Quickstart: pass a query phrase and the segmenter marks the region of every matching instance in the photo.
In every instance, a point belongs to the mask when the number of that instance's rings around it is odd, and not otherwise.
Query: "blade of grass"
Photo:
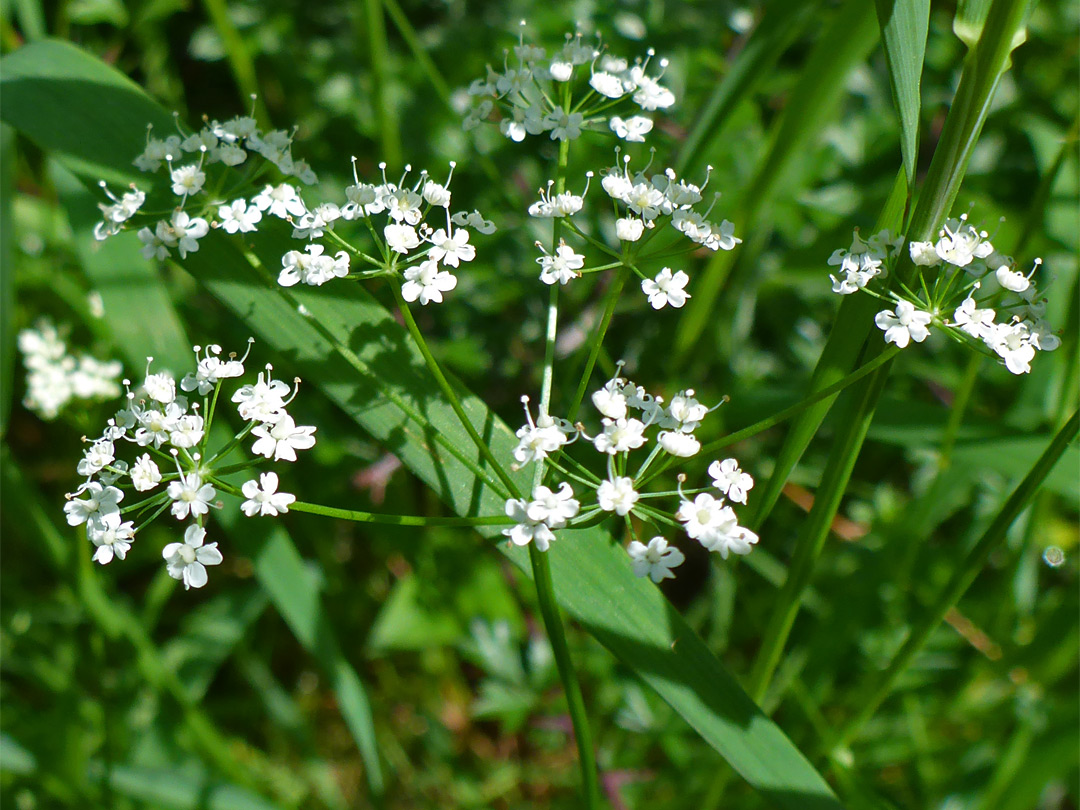
[[[891,87],[901,127],[901,150],[904,168],[909,189],[914,190],[919,137],[920,95],[921,78],[928,31],[930,4],[929,0],[875,0],[884,51],[889,69]]]
[[[260,94],[257,73],[251,53],[233,21],[226,0],[203,0],[203,5],[222,43],[232,75],[244,97],[242,101],[242,107],[245,111],[253,104],[254,116],[260,127],[271,128],[270,117]]]
[[[402,166],[402,151],[401,136],[396,108],[391,104],[387,94],[389,54],[383,8],[380,0],[364,0],[364,4],[367,33],[367,48],[371,57],[370,62],[372,90],[372,103],[379,125],[379,141],[383,160],[390,166],[397,167]]]

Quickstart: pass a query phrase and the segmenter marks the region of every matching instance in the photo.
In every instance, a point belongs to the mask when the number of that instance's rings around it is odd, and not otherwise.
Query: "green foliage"
[[[573,12],[624,53],[656,47],[680,102],[656,129],[657,161],[699,179],[708,162],[720,207],[746,241],[735,252],[686,257],[693,297],[684,312],[652,312],[631,283],[616,302],[594,385],[624,357],[639,382],[668,396],[691,384],[704,402],[732,397],[701,429],[706,446],[792,406],[790,424],[744,435],[729,449],[759,481],[748,502],[762,543],[745,561],[717,564],[691,545],[678,579],[659,588],[632,576],[616,522],[562,534],[547,556],[609,806],[1070,808],[1080,800],[1077,748],[1077,443],[1077,277],[1076,23],[1066,2],[890,3],[801,3],[580,5]],[[452,305],[413,312],[476,430],[507,460],[524,393],[538,390],[546,309],[537,289],[528,205],[552,173],[553,148],[510,144],[488,128],[463,134],[454,94],[502,57],[522,16],[553,45],[572,21],[554,4],[360,3],[183,3],[140,2],[12,3],[3,10],[0,71],[0,294],[5,316],[0,348],[5,564],[0,580],[0,801],[21,808],[581,807],[576,754],[560,674],[542,626],[527,550],[504,546],[498,527],[359,525],[295,512],[278,521],[214,515],[227,560],[205,590],[184,592],[160,571],[160,546],[177,538],[155,523],[122,565],[91,566],[87,541],[62,524],[62,494],[74,487],[80,435],[95,435],[110,408],[86,407],[45,423],[26,410],[14,334],[43,314],[71,327],[70,341],[141,376],[147,354],[178,372],[191,364],[190,343],[255,344],[254,356],[304,380],[298,401],[321,440],[282,480],[304,500],[360,510],[425,516],[502,514],[502,486],[460,424],[379,284],[280,289],[273,278],[290,243],[285,225],[244,241],[213,232],[187,260],[160,269],[142,259],[132,233],[93,242],[98,180],[146,183],[129,162],[142,147],[147,123],[170,132],[172,108],[187,122],[254,111],[261,122],[300,129],[294,153],[312,160],[328,198],[352,181],[347,158],[431,166],[457,159],[454,194],[499,220],[501,230],[462,277]],[[928,235],[969,202],[1003,249],[1053,268],[1048,319],[1064,327],[1063,345],[1020,380],[942,340],[906,349],[838,393],[826,391],[882,350],[873,301],[830,296],[825,261],[858,224]],[[598,275],[561,291],[566,334],[588,335],[605,311],[606,280]],[[556,347],[556,400],[569,404],[590,350],[587,338]],[[612,161],[607,138],[576,142],[569,184]]]

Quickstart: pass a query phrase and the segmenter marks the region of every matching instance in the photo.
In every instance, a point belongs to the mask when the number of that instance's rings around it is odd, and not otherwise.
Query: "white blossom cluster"
[[[20,331],[17,341],[26,371],[26,393],[22,404],[45,420],[53,420],[71,400],[103,401],[117,397],[122,392],[119,383],[122,367],[119,361],[101,361],[87,354],[72,354],[55,326],[46,319],[41,319],[33,327]]]
[[[293,188],[283,183],[274,197],[271,185],[249,203],[243,198],[231,200],[217,198],[229,178],[226,169],[244,164],[252,154],[258,155],[284,175],[293,177],[305,184],[317,183],[317,177],[306,161],[294,159],[290,151],[294,134],[287,130],[261,131],[252,116],[239,116],[225,122],[211,121],[197,132],[187,133],[181,130],[162,139],[154,136],[152,128],[148,130],[146,147],[132,162],[140,171],[151,173],[166,170],[172,194],[181,199],[164,217],[145,213],[139,218],[152,221],[137,231],[146,259],[167,259],[175,250],[181,258],[199,250],[199,240],[207,235],[211,227],[219,227],[230,233],[253,232],[266,211],[276,203],[287,206],[290,195],[284,190]],[[101,241],[119,232],[138,214],[146,200],[146,193],[134,186],[118,198],[101,182],[102,187],[112,203],[99,205],[104,217],[95,228],[95,237]]]
[[[450,184],[455,164],[451,162],[449,175],[444,182],[438,182],[424,169],[412,182],[408,181],[412,168],[407,166],[397,183],[386,178],[386,163],[378,164],[382,174],[381,183],[363,183],[357,175],[354,158],[354,184],[346,187],[344,204],[324,203],[309,209],[297,195],[283,204],[282,214],[293,218],[293,238],[309,240],[304,250],[289,251],[283,258],[278,283],[285,287],[300,283],[317,286],[333,278],[347,276],[350,270],[350,251],[341,250],[331,257],[322,245],[310,240],[327,237],[346,247],[369,265],[357,274],[362,278],[393,274],[402,278],[402,296],[407,302],[442,303],[444,294],[456,288],[457,279],[453,271],[476,257],[476,247],[470,243],[471,229],[487,236],[497,229],[477,211],[452,213]],[[357,250],[332,231],[339,220],[347,222],[362,222],[375,244],[378,256],[372,256]],[[429,215],[437,219],[434,226],[426,221]]]
[[[223,382],[242,377],[247,357],[221,356],[221,346],[195,347],[197,368],[178,381],[167,371],[150,373],[151,357],[138,395],[129,388],[125,406],[110,419],[100,438],[90,441],[76,472],[86,480],[69,496],[64,508],[69,526],[85,525],[88,539],[95,545],[93,559],[102,565],[126,557],[138,532],[166,510],[179,521],[189,522],[181,542],[166,544],[163,553],[169,575],[184,582],[185,588],[199,588],[207,583],[206,566],[221,564],[223,558],[215,543],[205,543],[205,521],[210,509],[222,505],[215,500],[220,490],[243,496],[242,511],[247,515],[277,516],[288,511],[296,496],[278,491],[278,475],[270,471],[244,483],[239,493],[219,476],[251,468],[263,460],[296,461],[296,451],[313,447],[315,427],[298,426],[286,410],[297,390],[274,378],[269,364],[254,383],[238,386],[231,398],[245,427],[215,453],[208,446],[211,425]],[[225,466],[224,460],[253,435],[252,458]],[[134,459],[130,462],[119,457],[122,447],[130,447]]]
[[[523,32],[513,50],[514,65],[507,50],[501,72],[488,65],[486,77],[474,80],[467,90],[475,102],[463,122],[467,131],[488,120],[497,121],[502,135],[518,143],[530,135],[545,135],[552,140],[568,141],[578,138],[584,130],[609,130],[624,141],[642,142],[654,126],[653,118],[642,114],[670,108],[676,100],[672,91],[659,83],[668,61],[660,58],[657,75],[649,75],[654,52],[650,49],[645,59],[633,62],[608,54],[598,38],[595,42],[588,41],[580,34],[567,34],[563,45],[549,54],[545,48],[526,43]],[[620,107],[624,108],[625,117],[610,114]],[[578,103],[572,102],[575,96],[582,98]]]
[[[513,452],[517,468],[536,461],[547,465],[595,494],[583,509],[569,480],[561,481],[557,490],[541,484],[534,489],[531,499],[508,499],[504,510],[514,523],[502,533],[518,546],[534,543],[541,552],[548,549],[559,528],[584,524],[608,512],[626,518],[629,529],[635,531],[629,515],[658,526],[682,527],[689,537],[726,559],[730,553],[747,554],[758,540],[757,535],[739,524],[733,509],[727,502],[744,504],[754,481],[733,458],[713,461],[708,468],[713,487],[690,491],[682,490],[682,474],[677,492],[645,492],[643,488],[665,471],[673,460],[695,456],[702,447],[694,433],[711,409],[697,400],[692,389],[679,392],[668,403],[627,379],[617,375],[592,394],[591,400],[601,417],[601,430],[591,437],[582,425],[541,413],[534,422],[525,396],[526,422],[516,433],[519,442]],[[628,548],[637,576],[649,576],[655,583],[674,576],[672,569],[684,562],[684,555],[661,536],[655,536],[646,544],[634,539]],[[569,457],[549,458],[580,437],[602,456],[607,475],[602,478]],[[647,457],[632,474],[628,466],[631,453],[646,446],[652,440],[653,446]],[[670,514],[652,505],[650,501],[675,495],[680,499],[677,509]]]
[[[856,229],[850,249],[835,251],[827,263],[839,267],[840,276],[832,276],[833,291],[845,296],[862,290],[895,303],[892,309],[879,311],[874,322],[883,331],[885,340],[903,348],[912,342],[921,343],[930,335],[930,326],[939,326],[961,341],[977,340],[998,356],[1012,374],[1029,373],[1036,351],[1053,351],[1061,342],[1044,318],[1046,306],[1032,278],[1042,261],[1037,258],[1031,271],[1026,274],[1015,269],[1015,260],[996,251],[987,232],[968,224],[966,214],[946,221],[937,241],[908,243],[909,256],[921,276],[913,289],[899,283],[893,291],[881,285],[904,243],[886,230],[864,241]]]

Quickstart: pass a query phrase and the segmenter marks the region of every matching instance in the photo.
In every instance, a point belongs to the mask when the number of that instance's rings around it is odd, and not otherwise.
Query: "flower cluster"
[[[861,290],[894,303],[894,308],[880,311],[874,320],[886,340],[902,348],[912,342],[921,343],[930,335],[930,326],[939,326],[960,341],[978,341],[999,357],[1012,374],[1028,373],[1037,351],[1053,351],[1061,342],[1044,318],[1046,302],[1040,297],[1032,277],[1042,262],[1037,258],[1030,273],[1016,271],[1014,259],[995,250],[987,232],[968,224],[966,215],[946,221],[937,241],[908,243],[909,256],[917,271],[917,282],[912,288],[898,282],[892,291],[882,284],[903,245],[903,239],[884,231],[864,241],[856,229],[850,249],[834,251],[828,264],[839,267],[840,276],[832,276],[833,291],[846,296]],[[1003,313],[1008,320],[996,320]]]
[[[178,382],[170,372],[150,372],[151,357],[138,395],[128,387],[126,406],[110,418],[101,436],[90,443],[76,469],[85,480],[69,497],[64,508],[69,526],[84,525],[95,550],[93,559],[102,564],[125,558],[138,532],[167,509],[178,521],[191,521],[181,542],[170,543],[162,550],[169,574],[189,587],[202,587],[207,581],[206,566],[223,562],[216,543],[205,544],[205,520],[220,491],[246,498],[241,507],[246,515],[276,515],[286,512],[296,497],[278,491],[278,476],[266,471],[258,479],[245,482],[239,492],[221,476],[251,468],[265,459],[296,461],[296,451],[313,447],[315,427],[297,426],[286,410],[297,390],[273,378],[271,366],[259,373],[256,382],[238,387],[231,397],[245,426],[226,444],[212,453],[208,445],[213,418],[223,382],[244,376],[246,357],[221,357],[221,346],[195,347],[197,367]],[[254,457],[226,465],[224,460],[250,436],[256,438],[250,449]],[[125,444],[133,450],[134,460],[130,462],[117,456]]]
[[[34,327],[20,331],[17,341],[27,373],[24,405],[44,419],[49,420],[56,418],[65,405],[73,399],[89,401],[102,401],[118,397],[122,391],[118,381],[123,369],[118,361],[101,361],[87,354],[69,354],[67,346],[56,327],[46,319],[40,319]]]
[[[678,459],[695,456],[702,447],[694,433],[711,409],[697,400],[692,389],[679,392],[668,403],[618,374],[592,395],[591,400],[601,417],[601,430],[590,437],[584,426],[541,413],[534,422],[525,397],[526,423],[516,432],[519,442],[512,453],[518,466],[545,460],[579,438],[590,444],[602,456],[606,474],[603,478],[584,465],[568,457],[546,463],[570,479],[594,491],[596,497],[583,507],[569,481],[561,481],[557,490],[541,484],[534,489],[531,500],[511,499],[506,502],[506,513],[514,523],[502,533],[518,546],[534,543],[541,550],[548,550],[558,528],[583,524],[608,512],[624,518],[632,535],[635,531],[630,515],[658,526],[678,527],[681,523],[688,536],[726,559],[729,553],[748,554],[758,535],[739,525],[734,510],[727,502],[744,504],[754,481],[733,458],[714,461],[707,470],[713,482],[710,488],[688,491],[681,486],[686,476],[679,475],[679,486],[675,492],[646,492],[644,487],[663,473]],[[684,561],[684,555],[661,536],[655,536],[646,544],[635,539],[628,548],[637,576],[650,576],[655,582],[674,576],[672,570]],[[628,473],[629,455],[651,441],[655,442],[649,454],[632,475]],[[680,501],[675,513],[666,513],[649,502],[676,494]]]
[[[503,135],[514,141],[521,142],[529,135],[546,135],[552,140],[568,141],[578,138],[584,130],[609,130],[622,140],[642,142],[654,126],[653,118],[638,113],[667,109],[676,102],[672,91],[660,83],[668,60],[659,59],[659,72],[654,76],[648,75],[654,53],[650,48],[645,59],[633,62],[607,54],[600,41],[589,42],[580,34],[567,34],[563,46],[549,55],[546,49],[525,42],[523,32],[514,48],[515,65],[510,64],[509,51],[505,55],[501,73],[488,65],[486,77],[473,81],[467,92],[476,100],[465,119],[465,129],[472,129],[487,120],[497,121]],[[610,113],[619,106],[627,108],[627,118]],[[572,103],[575,92],[583,95],[582,102]]]
[[[361,278],[389,275],[402,277],[402,297],[410,303],[419,300],[422,305],[442,302],[443,294],[456,288],[457,278],[452,272],[476,257],[476,247],[470,243],[470,228],[482,234],[494,233],[496,227],[477,211],[451,213],[451,192],[449,187],[455,165],[451,162],[449,175],[444,182],[437,181],[424,169],[409,183],[410,165],[397,182],[386,179],[386,163],[380,163],[381,183],[366,183],[359,179],[353,159],[354,183],[345,189],[343,204],[324,203],[309,209],[298,196],[286,202],[284,214],[295,216],[293,237],[309,240],[303,251],[293,250],[284,255],[278,281],[283,287],[301,283],[318,286],[333,278],[346,276],[350,271],[350,253],[369,265],[356,274]],[[371,256],[353,247],[333,230],[338,220],[363,222],[375,243],[378,257]],[[322,245],[311,240],[326,237],[348,248],[330,256]],[[440,219],[433,226],[425,221],[430,215]]]
[[[254,231],[267,209],[284,218],[286,209],[295,214],[298,207],[289,205],[296,197],[295,189],[288,184],[266,187],[263,193],[249,202],[242,198],[231,200],[217,198],[228,179],[227,169],[246,163],[252,154],[259,156],[285,176],[295,177],[300,183],[313,184],[318,179],[306,161],[294,159],[291,153],[293,133],[286,130],[261,131],[252,116],[239,116],[225,122],[210,121],[198,132],[184,132],[177,121],[178,132],[158,139],[149,128],[145,149],[132,163],[143,172],[167,171],[170,189],[180,202],[164,216],[144,213],[141,218],[151,222],[137,230],[146,259],[166,259],[175,251],[183,258],[199,249],[199,240],[207,235],[211,227],[219,227],[230,233]],[[146,193],[133,186],[118,199],[102,182],[102,186],[111,203],[99,204],[104,218],[95,228],[95,235],[100,241],[117,233],[139,213],[146,199]]]

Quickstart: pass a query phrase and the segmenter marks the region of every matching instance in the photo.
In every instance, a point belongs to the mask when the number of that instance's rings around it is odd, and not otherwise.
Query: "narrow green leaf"
[[[793,161],[813,140],[819,138],[824,126],[833,116],[845,91],[845,78],[852,68],[866,57],[876,41],[877,27],[872,6],[864,0],[848,0],[833,16],[808,58],[799,82],[791,91],[787,105],[772,133],[769,148],[748,189],[741,199],[740,211],[734,217],[736,235],[744,235],[761,226],[761,215],[784,180]],[[676,361],[680,363],[689,356],[715,314],[715,302],[740,252],[738,248],[733,251],[718,251],[710,260],[705,270],[696,277],[693,296],[682,312],[675,338]]]
[[[0,275],[0,309],[4,314],[0,327],[0,437],[5,436],[14,395],[14,372],[16,360],[16,338],[14,326],[14,241],[12,225],[12,208],[14,197],[15,167],[16,156],[14,131],[10,127],[0,124],[0,265],[5,269]]]
[[[921,79],[929,22],[930,0],[876,0],[877,13],[886,60],[889,68],[891,87],[901,126],[901,152],[909,188],[914,188],[915,174],[918,153]]]
[[[503,501],[474,475],[464,462],[477,460],[477,452],[447,404],[436,396],[419,354],[393,316],[361,288],[341,284],[294,292],[277,287],[266,270],[252,268],[237,242],[215,233],[203,240],[199,252],[189,256],[184,266],[266,342],[290,361],[279,365],[283,373],[299,372],[393,452],[459,514],[498,514]],[[840,807],[829,786],[775,724],[765,717],[711,652],[654,585],[634,577],[623,550],[598,529],[569,532],[549,552],[558,598],[568,611],[673,706],[765,799],[783,807],[816,810]],[[256,568],[276,562],[274,592],[303,602],[289,620],[299,637],[318,640],[317,595],[295,552],[279,541],[268,545]],[[474,397],[466,397],[465,410],[498,457],[511,458],[514,434]],[[80,105],[103,106],[114,93],[127,93],[112,80],[86,89],[75,108],[64,109],[63,122],[70,132],[94,123],[82,119]],[[255,243],[262,267],[276,266],[290,241],[268,234]],[[132,101],[132,116],[156,117],[154,104],[144,96]],[[39,56],[21,51],[22,81],[38,82],[31,65]],[[522,570],[530,571],[526,549],[502,549]],[[93,57],[69,58],[68,69],[82,76]],[[112,157],[121,167],[126,157],[118,146]],[[64,47],[65,58],[80,53]]]

